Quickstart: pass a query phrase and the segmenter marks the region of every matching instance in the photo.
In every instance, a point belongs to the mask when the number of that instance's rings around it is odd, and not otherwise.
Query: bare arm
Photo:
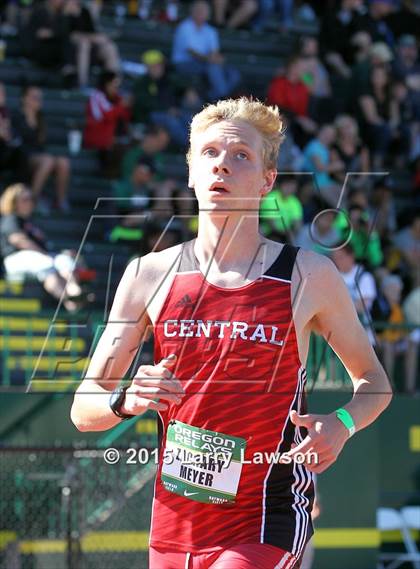
[[[343,165],[342,161],[337,158],[334,158],[334,155],[331,156],[331,160],[326,164],[323,163],[317,155],[313,155],[312,158],[318,172],[326,172],[331,173],[343,170]]]
[[[375,101],[373,97],[369,95],[364,95],[359,98],[359,103],[363,114],[366,121],[371,124],[378,125],[383,123],[383,122],[378,113]]]
[[[85,377],[76,392],[71,412],[71,419],[80,431],[101,431],[111,428],[121,421],[109,407],[109,398],[111,393],[118,385],[130,366],[142,341],[150,338],[151,324],[147,313],[145,295],[150,285],[147,273],[145,257],[131,261],[127,268],[118,287],[107,325],[93,355]],[[168,406],[163,402],[153,400],[157,398],[177,402],[180,397],[176,394],[182,392],[182,387],[167,367],[175,363],[175,359],[170,362],[166,361],[165,366],[160,362],[157,366],[141,365],[127,392],[126,399],[121,411],[127,414],[140,415],[149,410],[164,410]]]
[[[11,234],[8,238],[8,240],[12,245],[18,249],[25,250],[31,250],[43,253],[45,253],[45,250],[39,246],[36,242],[31,239],[23,232],[17,232]]]
[[[386,409],[392,398],[392,388],[383,368],[378,359],[359,320],[352,301],[348,293],[342,278],[331,261],[325,257],[316,255],[316,260],[308,277],[308,285],[307,290],[311,290],[311,301],[314,307],[314,315],[310,322],[311,330],[325,337],[347,370],[353,383],[353,398],[344,407],[352,416],[357,431],[367,427]],[[337,417],[334,411],[327,415],[308,414],[302,416],[293,411],[291,417],[293,424],[308,428],[308,434],[304,441],[290,451],[288,456],[293,456],[299,452],[305,453],[311,450],[318,455],[318,464],[308,465],[309,469],[317,473],[322,472],[334,463],[349,437],[349,431]]]
[[[325,337],[344,365],[353,383],[354,393],[353,398],[345,407],[353,417],[357,430],[363,429],[373,422],[385,409],[389,404],[392,398],[392,390],[389,380],[372,347],[366,333],[360,321],[342,278],[331,261],[325,258],[322,279],[323,283],[320,287],[320,305],[313,323],[313,329]]]

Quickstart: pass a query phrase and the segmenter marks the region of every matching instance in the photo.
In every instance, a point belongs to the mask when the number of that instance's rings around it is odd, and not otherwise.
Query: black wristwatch
[[[109,405],[114,414],[118,417],[124,420],[130,419],[136,415],[128,414],[121,412],[121,408],[124,403],[125,399],[126,391],[128,388],[128,386],[118,386],[112,393],[109,400]]]

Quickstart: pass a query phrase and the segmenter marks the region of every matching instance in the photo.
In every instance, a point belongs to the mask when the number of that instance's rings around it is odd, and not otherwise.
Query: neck
[[[259,233],[259,221],[258,212],[246,216],[240,211],[236,217],[222,212],[218,214],[200,211],[199,216],[199,227],[195,247],[195,253],[198,260],[206,266],[212,259],[220,272],[231,271],[239,271],[243,270],[244,265],[248,264],[258,257],[261,263],[267,251],[268,240]]]

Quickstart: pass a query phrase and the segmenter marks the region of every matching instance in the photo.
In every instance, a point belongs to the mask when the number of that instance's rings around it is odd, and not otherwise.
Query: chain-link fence
[[[67,448],[4,448],[0,449],[0,569],[125,569],[132,567],[138,569],[147,568],[148,532],[156,462],[154,448],[133,449],[121,448],[107,450]]]

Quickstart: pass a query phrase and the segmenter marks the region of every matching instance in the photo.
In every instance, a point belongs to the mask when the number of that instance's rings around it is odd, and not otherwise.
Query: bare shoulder
[[[305,322],[309,321],[319,313],[327,306],[339,305],[343,294],[347,294],[343,279],[332,261],[324,255],[307,250],[299,249],[292,277],[292,292],[293,298],[297,300],[297,306],[301,309],[303,318]]]
[[[340,276],[333,262],[325,255],[300,248],[297,255],[296,262],[296,272],[300,273],[303,278],[320,281],[326,283],[334,275]]]
[[[147,304],[150,299],[150,297],[163,281],[167,282],[175,272],[177,267],[183,244],[181,243],[166,249],[155,252],[151,252],[130,262],[131,268],[133,289],[142,296],[142,300]]]
[[[151,252],[141,258],[144,269],[144,276],[151,280],[155,281],[167,275],[171,270],[173,268],[177,266],[177,261],[181,253],[183,242],[166,249],[156,252]]]
[[[161,275],[174,264],[175,260],[179,257],[182,247],[182,243],[157,252],[150,252],[140,257],[133,258],[127,266],[127,271],[129,271],[131,278],[135,279],[146,278],[153,278]]]

